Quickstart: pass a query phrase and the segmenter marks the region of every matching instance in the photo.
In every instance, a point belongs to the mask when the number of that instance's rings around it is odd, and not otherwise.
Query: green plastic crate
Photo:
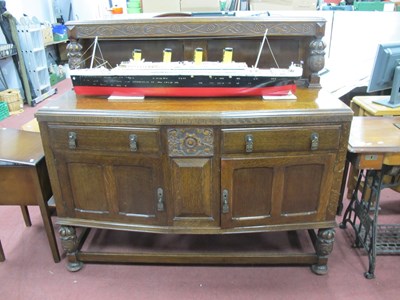
[[[376,1],[372,2],[360,2],[356,1],[358,2],[354,2],[354,10],[357,11],[382,11],[384,10],[385,2]]]
[[[9,115],[9,111],[8,106],[6,102],[0,101],[0,121],[8,117]]]

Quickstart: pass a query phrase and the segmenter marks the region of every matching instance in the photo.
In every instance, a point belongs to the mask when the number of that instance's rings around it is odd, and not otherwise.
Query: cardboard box
[[[162,13],[175,12],[179,12],[180,10],[180,0],[170,0],[166,1],[154,0],[142,0],[142,9],[143,13]]]
[[[289,0],[285,1],[277,0],[250,0],[250,10],[257,11],[263,11],[268,10],[266,11],[279,10],[309,10],[313,11],[317,9],[316,8],[317,0]]]
[[[6,89],[8,90],[1,91],[0,94],[0,101],[7,103],[9,112],[13,112],[21,110],[23,107],[23,103],[21,95],[19,89]]]
[[[220,9],[219,0],[204,0],[200,1],[186,0],[181,0],[180,3],[180,8],[182,12],[204,12],[211,11],[215,12],[216,11],[220,11]]]

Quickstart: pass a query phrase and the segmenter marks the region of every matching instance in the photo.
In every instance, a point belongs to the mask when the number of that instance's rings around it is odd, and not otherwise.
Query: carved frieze
[[[168,141],[169,156],[172,157],[208,157],[214,155],[214,136],[212,128],[172,128],[167,131]]]
[[[100,38],[123,37],[132,37],[136,38],[145,37],[163,37],[168,36],[191,37],[207,37],[212,36],[216,37],[239,36],[247,37],[258,36],[262,36],[268,27],[268,35],[310,36],[319,36],[319,29],[316,23],[307,22],[267,22],[263,21],[257,22],[242,22],[238,21],[236,22],[160,22],[138,23],[131,23],[97,24],[81,26],[77,25],[74,27],[76,38],[92,38],[97,36]]]

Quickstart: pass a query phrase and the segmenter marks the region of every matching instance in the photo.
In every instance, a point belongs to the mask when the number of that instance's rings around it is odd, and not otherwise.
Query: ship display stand
[[[363,274],[367,279],[371,279],[375,277],[376,256],[382,254],[400,254],[400,224],[378,224],[378,217],[380,210],[379,200],[382,189],[387,188],[394,188],[399,185],[400,171],[399,166],[387,165],[383,165],[382,170],[361,170],[349,205],[345,212],[340,228],[345,229],[348,222],[352,227],[355,234],[354,248],[363,248],[367,252],[369,263],[368,271]]]
[[[42,26],[39,21],[35,18],[22,17],[17,25],[17,30],[20,43],[20,47],[22,52],[28,76],[33,92],[31,101],[27,100],[29,105],[34,106],[56,92],[56,89],[51,87],[50,76],[48,70],[45,47],[42,32]]]

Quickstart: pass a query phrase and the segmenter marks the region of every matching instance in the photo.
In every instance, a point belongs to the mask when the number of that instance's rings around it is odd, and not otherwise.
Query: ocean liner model
[[[246,63],[232,61],[232,48],[225,48],[222,62],[216,62],[202,61],[202,49],[196,48],[193,62],[171,62],[171,50],[165,48],[163,62],[147,62],[141,59],[141,51],[136,49],[133,53],[133,59],[123,62],[114,68],[108,69],[104,67],[71,70],[70,74],[76,95],[142,97],[232,97],[255,96],[282,96],[294,93],[296,86],[294,81],[302,76],[302,65],[292,64],[287,68],[277,68],[263,69],[255,67],[248,67]],[[258,55],[256,67],[259,59]]]

